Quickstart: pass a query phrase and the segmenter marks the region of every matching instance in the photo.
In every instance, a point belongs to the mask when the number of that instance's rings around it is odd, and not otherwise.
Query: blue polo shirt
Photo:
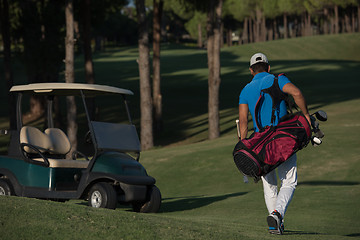
[[[274,75],[270,74],[266,72],[262,72],[255,75],[251,82],[246,85],[241,92],[239,99],[239,104],[248,104],[249,110],[251,114],[253,121],[254,129],[257,133],[259,130],[254,120],[255,118],[255,107],[260,95],[261,90],[271,87],[274,81]],[[260,117],[259,121],[263,127],[271,125],[272,100],[269,94],[265,94],[264,101],[260,108]],[[277,107],[277,111],[275,111],[275,126],[280,118],[287,114],[286,104],[285,101],[281,101],[280,105]],[[285,84],[290,83],[290,80],[284,75],[278,76],[278,83],[281,90],[282,90]]]

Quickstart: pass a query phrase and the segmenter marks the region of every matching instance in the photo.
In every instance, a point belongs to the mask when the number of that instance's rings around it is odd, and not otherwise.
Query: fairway
[[[43,200],[14,197],[0,197],[0,239],[276,239],[360,239],[360,129],[360,34],[335,35],[292,39],[223,48],[221,53],[222,79],[220,96],[221,120],[221,138],[211,141],[207,140],[207,71],[206,50],[174,45],[164,45],[162,49],[162,87],[164,103],[164,132],[156,137],[156,148],[142,153],[140,160],[150,175],[156,178],[163,200],[160,212],[156,214],[142,214],[132,213],[131,208],[123,207],[115,210],[95,209],[85,206],[87,202],[73,201],[62,203]],[[298,153],[298,186],[285,218],[285,236],[274,236],[267,233],[266,212],[261,182],[245,184],[232,159],[232,151],[237,141],[234,122],[237,117],[238,96],[241,90],[250,80],[248,61],[253,52],[263,51],[268,57],[274,73],[285,72],[292,82],[301,88],[307,100],[311,112],[322,109],[328,113],[328,121],[320,124],[325,134],[322,145],[315,148],[310,145]],[[139,125],[139,97],[136,59],[137,48],[122,48],[95,55],[95,68],[99,84],[107,84],[130,89],[136,93],[131,100],[135,124]],[[77,61],[77,80],[83,82],[82,61],[80,56]],[[2,109],[0,127],[6,127],[6,112]],[[18,72],[15,83],[19,84],[25,81],[24,77]],[[6,139],[1,137],[2,152],[6,150]],[[1,97],[6,96],[4,83],[1,83]]]

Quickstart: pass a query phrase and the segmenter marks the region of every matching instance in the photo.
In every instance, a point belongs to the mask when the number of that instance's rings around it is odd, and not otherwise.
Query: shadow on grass
[[[232,197],[236,197],[239,196],[244,195],[248,192],[237,192],[239,193],[225,194],[226,195],[207,197],[209,196],[193,196],[187,197],[171,198],[167,198],[163,199],[163,202],[160,211],[165,213],[168,212],[176,212],[181,211],[190,210],[198,208],[209,205],[215,202],[221,201]],[[176,199],[173,201],[171,200]]]
[[[344,236],[351,237],[360,237],[360,233],[355,233],[346,235]]]
[[[299,182],[298,185],[302,185],[319,186],[350,186],[359,185],[360,183],[360,182],[348,181],[306,181],[302,182]]]
[[[285,230],[284,235],[326,235],[326,234],[314,232],[299,231]]]
[[[303,231],[299,231],[285,230],[284,235],[328,235],[325,233],[311,232]],[[360,235],[360,233],[353,233],[351,234],[345,235],[343,236],[350,237],[359,237]]]

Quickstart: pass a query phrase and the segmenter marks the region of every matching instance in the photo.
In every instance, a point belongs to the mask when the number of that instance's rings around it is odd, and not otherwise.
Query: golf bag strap
[[[260,108],[264,100],[264,95],[265,93],[269,94],[272,99],[272,107],[271,120],[271,124],[274,124],[276,119],[275,112],[278,108],[281,101],[285,100],[289,108],[289,105],[290,107],[288,96],[288,94],[284,93],[280,88],[278,82],[278,77],[286,74],[282,73],[280,74],[274,74],[274,81],[271,87],[261,90],[260,96],[256,104],[255,109],[255,121],[257,126],[259,130],[263,128],[265,126],[262,126],[259,119],[260,117]],[[291,112],[291,107],[290,110]]]
[[[259,130],[263,128],[259,121],[260,116],[259,115],[260,110],[259,112],[260,105],[262,105],[263,97],[261,92],[258,100],[255,106],[255,122],[257,126],[257,127]]]

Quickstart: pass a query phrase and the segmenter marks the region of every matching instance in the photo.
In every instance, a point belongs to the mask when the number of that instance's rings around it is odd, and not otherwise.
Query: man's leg
[[[278,167],[278,174],[281,181],[281,185],[280,190],[276,198],[275,207],[271,208],[268,207],[270,214],[267,218],[269,228],[269,232],[273,234],[283,234],[284,229],[283,218],[285,214],[287,208],[293,196],[297,183],[297,178],[296,155],[293,155],[292,157],[283,163]],[[265,184],[264,186],[264,192],[265,190]]]
[[[277,184],[277,180],[276,171],[274,170],[263,177],[262,178],[264,193],[264,197],[267,208],[269,212],[269,214],[275,209],[277,200],[278,191]]]
[[[297,157],[295,153],[293,156],[278,167],[278,172],[279,178],[281,181],[281,185],[279,193],[277,197],[277,199],[275,208],[281,215],[283,219],[287,209],[287,208],[292,199],[297,183],[297,163],[296,165]]]

